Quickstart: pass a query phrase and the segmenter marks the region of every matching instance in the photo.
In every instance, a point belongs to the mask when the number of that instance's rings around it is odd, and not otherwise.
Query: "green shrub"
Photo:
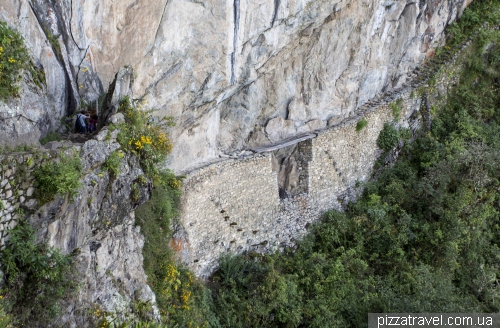
[[[79,156],[76,154],[69,156],[63,155],[58,162],[47,162],[34,171],[34,175],[36,183],[35,186],[36,189],[35,194],[36,198],[43,204],[53,200],[56,195],[69,193],[70,197],[74,197],[81,185],[82,170],[83,170]]]
[[[304,314],[301,295],[300,282],[297,275],[289,275],[282,271],[280,259],[272,256],[257,256],[252,253],[240,256],[231,256],[222,258],[219,272],[212,277],[213,290],[216,295],[214,310],[222,327],[297,327],[302,321]],[[332,327],[331,322],[323,327]]]
[[[55,141],[59,141],[61,140],[61,136],[58,132],[52,131],[51,131],[44,137],[40,139],[40,143],[43,145],[47,144],[48,142]]]
[[[22,152],[25,152],[32,151],[37,147],[30,145],[20,145],[13,147],[9,147],[8,145],[3,147],[0,146],[0,153]]]
[[[367,119],[363,118],[361,120],[357,122],[356,127],[356,131],[358,131],[358,132],[362,130],[362,129],[368,125]]]
[[[124,113],[126,122],[119,126],[120,130],[117,139],[123,148],[139,156],[141,165],[143,169],[148,176],[158,175],[157,164],[165,160],[166,156],[172,151],[172,143],[165,131],[166,127],[174,125],[171,118],[156,119],[147,113],[139,110],[132,106],[128,97],[124,97],[120,102],[119,111]]]
[[[73,261],[70,256],[61,254],[59,250],[35,243],[36,238],[34,229],[28,225],[21,223],[9,232],[9,240],[1,254],[2,258],[2,268],[5,272],[7,292],[6,290],[6,299],[12,306],[12,313],[19,325],[30,326],[34,323],[39,324],[53,322],[55,316],[60,313],[60,301],[65,297],[71,297],[73,291],[75,291],[76,285],[73,279]]]
[[[0,295],[0,328],[11,328],[13,327],[12,322],[12,317],[8,312],[8,305],[3,295]]]
[[[403,100],[400,98],[394,102],[390,104],[390,105],[394,119],[397,121],[400,119],[400,114],[403,108]]]
[[[395,147],[398,143],[400,136],[399,131],[391,124],[386,122],[377,139],[377,144],[381,149],[385,151],[389,151]]]
[[[130,196],[132,201],[136,204],[139,200],[141,196],[141,187],[140,183],[136,182],[135,182],[132,184]]]
[[[113,152],[112,152],[108,158],[106,160],[104,164],[104,168],[108,170],[111,174],[115,178],[119,175],[122,158],[124,157],[124,153],[122,151],[118,150]]]
[[[492,27],[500,25],[500,3],[496,0],[483,0],[471,3],[467,9],[459,19],[446,29],[447,39],[449,45],[455,45],[459,44],[476,33],[485,23]]]
[[[13,30],[4,22],[0,21],[0,100],[4,101],[13,96],[18,96],[19,92],[18,82],[20,82],[22,70],[29,67],[30,58],[21,35],[17,32]]]

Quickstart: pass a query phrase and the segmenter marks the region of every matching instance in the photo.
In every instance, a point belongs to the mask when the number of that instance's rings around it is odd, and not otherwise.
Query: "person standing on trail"
[[[88,131],[86,122],[88,118],[87,113],[86,111],[82,110],[81,112],[77,114],[75,123],[75,127],[76,133],[82,133],[86,134]]]
[[[96,111],[94,110],[93,109],[90,113],[90,117],[88,118],[87,131],[90,133],[92,133],[96,131],[98,121],[98,117]]]

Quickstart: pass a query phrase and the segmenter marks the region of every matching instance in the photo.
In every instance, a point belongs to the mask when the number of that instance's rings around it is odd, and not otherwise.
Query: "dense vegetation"
[[[345,212],[328,212],[296,249],[285,253],[265,256],[253,254],[224,258],[219,271],[210,279],[214,298],[213,311],[217,314],[220,325],[226,327],[366,327],[368,312],[500,312],[500,296],[497,288],[500,265],[499,237],[500,183],[500,32],[485,28],[477,36],[467,55],[466,64],[459,83],[442,108],[437,108],[431,128],[412,145],[406,145],[398,162],[382,171],[375,181],[366,184],[362,197]],[[455,25],[451,30],[456,38],[463,40],[466,29],[482,25],[486,21],[499,23],[498,0],[473,3],[477,10],[467,11],[460,25]],[[388,125],[379,141],[379,146],[387,150],[396,144],[399,133]]]
[[[44,82],[44,72],[35,67],[29,56],[28,51],[24,44],[24,40],[20,34],[12,29],[4,22],[0,20],[0,101],[4,101],[11,97],[19,96],[19,88],[18,83],[21,79],[22,74],[24,70],[30,72],[33,81],[39,88]]]
[[[43,325],[55,324],[54,319],[59,317],[61,311],[60,306],[60,300],[65,297],[70,298],[78,286],[73,279],[72,255],[62,255],[59,250],[48,247],[44,244],[35,244],[36,238],[34,229],[26,223],[21,223],[9,232],[9,239],[2,253],[2,269],[5,274],[5,298],[8,302],[4,303],[4,298],[0,295],[0,327],[12,327],[11,322],[15,322],[17,326],[29,326],[34,322]],[[5,308],[10,308],[13,318],[5,313]]]
[[[147,112],[139,110],[132,105],[128,96],[120,100],[119,111],[125,115],[126,122],[117,126],[120,130],[117,139],[123,149],[135,154],[139,157],[141,166],[146,174],[154,179],[160,178],[157,164],[161,163],[172,150],[172,143],[165,131],[168,127],[174,124],[171,117],[165,117],[161,119],[152,116]]]
[[[70,155],[63,155],[54,161],[48,161],[33,171],[36,183],[36,189],[35,194],[41,205],[53,200],[57,194],[68,194],[72,197],[76,196],[76,194],[81,185],[81,179],[83,172],[81,161],[77,154],[74,153]]]
[[[6,23],[0,21],[0,100],[5,100],[9,97],[18,95],[19,89],[17,83],[20,79],[22,69],[26,68],[29,61],[29,56],[22,37],[15,31],[8,27]]]

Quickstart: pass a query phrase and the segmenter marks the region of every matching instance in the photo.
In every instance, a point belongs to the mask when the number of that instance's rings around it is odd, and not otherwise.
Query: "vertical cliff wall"
[[[38,135],[58,126],[60,116],[73,112],[82,101],[94,101],[107,87],[120,67],[130,64],[136,73],[133,83],[134,98],[141,101],[145,109],[156,109],[160,115],[173,115],[177,124],[172,137],[177,141],[168,166],[179,171],[216,157],[223,152],[266,144],[294,134],[327,126],[328,122],[337,122],[349,116],[360,106],[378,94],[401,86],[408,78],[407,74],[433,53],[433,47],[442,43],[444,27],[457,18],[468,2],[460,0],[391,1],[381,0],[352,1],[348,0],[268,0],[257,2],[245,0],[224,1],[146,0],[116,2],[96,0],[77,1],[27,0],[8,0],[0,5],[0,17],[23,34],[36,62],[46,73],[46,89],[31,92],[0,107],[0,113],[6,117],[4,138],[36,141]],[[30,129],[34,130],[33,136],[25,133]],[[18,122],[11,117],[24,117]]]
[[[30,73],[26,71],[20,84],[20,94],[18,98],[12,98],[5,102],[0,101],[0,143],[9,146],[15,146],[23,144],[37,144],[40,137],[51,130],[56,129],[60,126],[59,119],[66,114],[66,109],[68,105],[68,92],[65,77],[64,67],[56,57],[56,53],[47,38],[28,2],[24,0],[7,0],[0,3],[0,19],[16,30],[20,32],[36,68],[44,72],[44,81],[39,85],[35,85]]]

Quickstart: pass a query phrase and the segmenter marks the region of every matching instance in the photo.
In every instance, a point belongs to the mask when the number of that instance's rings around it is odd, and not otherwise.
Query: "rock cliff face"
[[[134,221],[134,208],[149,198],[149,190],[145,187],[141,188],[141,196],[134,202],[131,196],[133,181],[143,174],[136,157],[125,156],[120,166],[120,174],[115,178],[102,167],[109,155],[121,146],[111,136],[111,140],[103,141],[108,132],[104,129],[95,140],[90,140],[76,147],[81,158],[85,174],[82,180],[82,187],[73,201],[61,197],[37,210],[29,219],[32,226],[36,229],[40,239],[66,253],[77,252],[76,265],[78,272],[78,280],[81,286],[75,299],[69,301],[61,319],[65,326],[84,327],[89,325],[89,319],[86,313],[79,313],[80,308],[87,309],[96,306],[107,312],[116,313],[117,317],[123,320],[131,313],[134,302],[141,301],[155,303],[155,295],[147,284],[147,279],[142,266],[142,248],[144,244],[144,238]]]
[[[65,254],[74,253],[76,273],[74,278],[79,287],[76,294],[64,300],[60,316],[54,322],[55,326],[74,327],[92,327],[96,318],[89,314],[89,309],[98,308],[122,321],[132,316],[134,302],[147,302],[152,305],[151,316],[158,316],[154,294],[147,283],[147,277],[143,269],[142,249],[144,244],[144,238],[135,222],[134,209],[149,198],[149,188],[145,186],[140,187],[140,195],[131,198],[133,181],[144,174],[140,167],[136,157],[127,155],[122,159],[118,174],[115,178],[102,166],[110,154],[121,146],[115,140],[117,129],[106,141],[107,129],[104,129],[96,138],[81,144],[54,142],[46,146],[51,150],[37,150],[30,153],[15,153],[0,156],[0,201],[3,205],[0,211],[0,245],[3,246],[8,237],[7,229],[16,226],[21,220],[25,220],[36,229],[38,240],[58,249]],[[74,199],[70,200],[68,196],[58,196],[52,201],[40,207],[33,195],[34,179],[33,172],[36,167],[57,157],[60,152],[72,153],[76,152],[81,157],[84,173],[81,181],[82,185]]]
[[[120,67],[131,64],[136,74],[132,84],[134,98],[142,101],[144,108],[157,109],[159,114],[173,116],[178,125],[172,134],[176,142],[169,166],[180,171],[217,157],[222,152],[265,144],[301,132],[323,127],[341,120],[378,93],[400,86],[407,78],[407,73],[432,54],[435,46],[443,41],[443,31],[446,25],[456,19],[468,2],[464,0],[428,0],[416,1],[364,0],[360,1],[344,0],[268,0],[258,1],[236,0],[227,1],[207,0],[128,0],[119,2],[95,0],[76,1],[64,0],[6,0],[0,7],[0,17],[22,33],[37,65],[44,68],[47,86],[41,91],[23,87],[21,98],[0,106],[3,122],[0,138],[36,142],[38,135],[58,127],[59,117],[73,112],[83,101],[94,101],[109,84]]]

